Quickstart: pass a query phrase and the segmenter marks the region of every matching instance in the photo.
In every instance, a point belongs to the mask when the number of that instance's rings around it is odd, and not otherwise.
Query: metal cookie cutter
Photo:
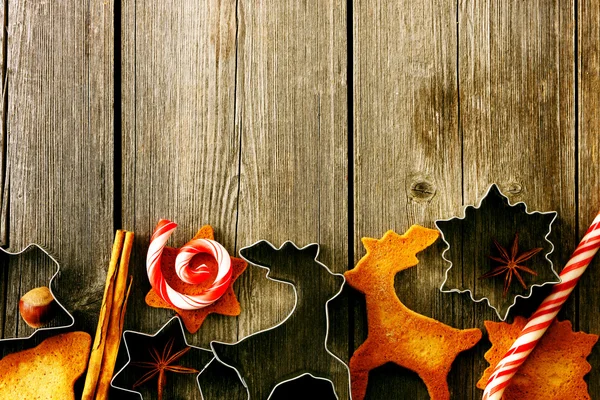
[[[254,333],[233,344],[211,341],[211,347],[218,361],[235,370],[247,391],[249,400],[270,399],[277,388],[284,383],[306,376],[325,381],[330,383],[337,399],[351,399],[350,388],[350,372],[347,365],[328,349],[329,323],[328,303],[341,293],[345,280],[342,274],[334,273],[318,260],[319,244],[312,244],[299,248],[288,240],[279,249],[267,241],[262,240],[240,250],[240,256],[250,263],[267,270],[267,279],[289,285],[293,288],[295,297],[294,307],[285,319],[274,327]],[[334,385],[334,381],[346,383],[342,387]]]
[[[486,301],[502,321],[506,319],[511,308],[515,305],[517,298],[530,298],[533,288],[561,282],[549,257],[555,247],[548,238],[552,230],[552,224],[558,215],[555,211],[545,212],[535,211],[529,212],[524,202],[511,204],[508,198],[502,194],[496,184],[492,184],[477,206],[469,205],[464,208],[464,216],[435,221],[435,225],[440,231],[446,247],[442,254],[443,259],[450,264],[445,272],[445,278],[440,288],[441,292],[469,293],[471,300],[475,302]],[[495,240],[511,254],[511,246],[518,236],[519,253],[536,248],[542,248],[541,253],[526,261],[528,267],[536,272],[537,276],[527,273],[522,274],[527,286],[526,294],[515,277],[505,297],[503,293],[504,285],[504,275],[481,280],[481,276],[490,271],[497,263],[490,260],[489,255],[498,256],[499,251],[493,244]]]
[[[136,394],[143,398],[142,392],[127,388],[135,385],[127,380],[132,375],[140,376],[150,371],[150,369],[134,365],[138,360],[151,361],[156,356],[151,353],[151,343],[157,342],[166,347],[172,337],[172,346],[175,346],[175,338],[179,341],[173,351],[176,351],[182,347],[187,347],[194,350],[201,357],[189,357],[186,361],[197,366],[196,383],[200,392],[201,398],[204,399],[198,378],[202,373],[212,362],[215,358],[211,351],[203,348],[191,345],[187,341],[183,325],[179,316],[175,316],[170,319],[153,335],[129,330],[124,331],[123,337],[128,358],[126,363],[113,377],[111,381],[111,387],[120,390]],[[169,380],[169,376],[170,372],[167,369],[167,383]],[[158,349],[158,355],[162,354],[162,349]],[[157,380],[158,376],[152,378],[152,382]],[[138,370],[128,373],[129,369]],[[175,364],[181,364],[176,359]]]
[[[19,258],[23,257],[28,253],[34,251],[40,251],[49,261],[55,265],[56,269],[49,282],[48,287],[59,309],[50,325],[35,329],[29,336],[0,339],[0,343],[7,343],[11,341],[24,340],[30,339],[39,332],[69,328],[73,326],[75,321],[72,315],[62,304],[55,295],[53,291],[53,284],[54,280],[60,273],[60,265],[56,259],[46,250],[38,244],[32,243],[21,250],[17,252],[10,252],[0,247],[0,253],[4,253],[10,259],[14,257],[18,257],[14,262],[23,262]],[[33,287],[27,289],[33,289]]]

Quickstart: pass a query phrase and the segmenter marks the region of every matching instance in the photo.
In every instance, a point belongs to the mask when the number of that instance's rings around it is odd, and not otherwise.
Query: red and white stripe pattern
[[[579,279],[600,247],[600,214],[598,214],[568,262],[560,274],[562,282],[555,285],[551,293],[542,303],[531,317],[517,339],[495,368],[487,383],[483,396],[483,400],[501,400],[504,391],[519,368],[522,365],[553,321],[564,303],[575,287]]]
[[[211,305],[222,296],[230,285],[232,276],[231,259],[225,248],[217,242],[209,239],[194,239],[182,247],[176,257],[175,264],[176,273],[181,280],[190,284],[198,284],[207,279],[210,274],[207,265],[202,265],[196,268],[191,268],[190,263],[195,254],[204,253],[210,254],[216,260],[218,267],[217,275],[212,285],[201,293],[194,295],[183,294],[176,291],[167,283],[161,269],[161,257],[166,243],[178,224],[162,218],[157,225],[151,239],[147,256],[147,273],[152,287],[159,296],[168,303],[177,308],[185,310],[195,310]]]

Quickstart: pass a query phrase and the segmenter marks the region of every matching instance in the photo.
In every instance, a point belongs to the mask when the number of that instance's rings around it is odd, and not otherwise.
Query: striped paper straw
[[[551,294],[546,298],[531,317],[512,346],[496,366],[486,385],[483,395],[483,400],[500,400],[504,391],[513,377],[535,347],[556,316],[600,247],[600,214],[598,214],[568,262],[560,274],[561,282],[553,287]]]

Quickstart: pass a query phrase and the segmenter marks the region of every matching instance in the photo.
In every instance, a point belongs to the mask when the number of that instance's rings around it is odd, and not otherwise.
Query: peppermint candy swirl
[[[190,266],[190,262],[195,255],[202,253],[210,254],[216,260],[218,267],[217,275],[211,286],[199,294],[191,295],[181,293],[173,289],[166,281],[161,269],[161,257],[165,246],[170,236],[177,226],[174,222],[164,219],[160,219],[151,238],[146,261],[149,280],[153,289],[164,301],[177,308],[185,310],[194,310],[209,306],[219,299],[225,292],[230,285],[232,276],[231,259],[225,248],[216,241],[207,239],[193,239],[182,247],[176,257],[175,264],[175,272],[182,281],[189,284],[198,284],[205,281],[210,275],[209,269],[204,263],[195,269]]]

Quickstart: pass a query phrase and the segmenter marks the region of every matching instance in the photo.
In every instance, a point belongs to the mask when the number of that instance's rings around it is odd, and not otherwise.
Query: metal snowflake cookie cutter
[[[30,339],[39,332],[71,328],[74,324],[75,320],[73,316],[58,299],[53,290],[53,283],[56,277],[60,275],[60,264],[48,251],[41,246],[35,243],[30,243],[21,250],[16,252],[11,252],[0,247],[0,252],[9,257],[22,257],[33,251],[39,251],[57,268],[49,280],[48,287],[58,308],[56,315],[50,323],[39,328],[30,328],[34,330],[29,336],[0,339],[0,343],[21,340],[26,340]],[[27,291],[33,289],[34,287],[26,288]],[[19,315],[16,311],[14,315]]]
[[[337,400],[351,399],[350,384],[350,372],[348,366],[327,347],[327,341],[329,337],[329,303],[340,294],[346,281],[342,274],[334,273],[326,266],[317,260],[319,252],[319,245],[315,243],[300,248],[288,240],[278,249],[268,241],[262,240],[240,250],[240,256],[251,264],[267,270],[266,279],[290,285],[294,291],[294,306],[284,320],[272,327],[252,334],[232,344],[213,341],[210,344],[216,359],[223,364],[235,370],[247,392],[250,400],[270,399],[277,388],[285,383],[307,376],[329,382]],[[336,387],[335,382],[346,381],[344,387]],[[288,360],[288,362],[276,363],[275,360]],[[308,330],[307,323],[316,328]]]
[[[557,212],[528,211],[525,202],[510,203],[509,199],[501,192],[496,184],[492,184],[476,206],[470,205],[464,206],[463,217],[455,217],[435,221],[436,226],[440,232],[446,247],[442,253],[442,257],[449,265],[446,270],[440,291],[446,293],[468,293],[472,301],[479,302],[486,301],[489,306],[494,309],[500,320],[504,321],[518,298],[529,298],[532,294],[533,288],[551,284],[560,283],[560,279],[549,256],[554,250],[554,245],[549,239]],[[526,294],[515,278],[505,298],[503,294],[504,280],[502,275],[488,279],[478,279],[484,274],[490,271],[497,263],[489,259],[489,255],[497,255],[498,251],[493,243],[494,239],[505,248],[509,249],[518,232],[519,247],[523,250],[542,248],[542,252],[526,262],[527,266],[537,272],[537,277],[526,272],[522,275],[527,287]]]
[[[135,385],[125,381],[126,370],[133,369],[140,369],[136,376],[141,372],[148,372],[148,369],[131,365],[141,359],[151,360],[150,346],[146,346],[151,342],[157,342],[166,346],[170,337],[179,339],[179,347],[188,347],[203,355],[197,359],[195,357],[188,359],[191,363],[200,364],[195,378],[201,398],[205,399],[199,381],[199,377],[214,360],[215,358],[211,351],[188,343],[185,333],[184,326],[179,316],[174,316],[167,321],[156,333],[150,334],[129,330],[123,331],[123,341],[127,354],[128,360],[113,377],[110,384],[112,388],[138,395],[143,400],[142,392],[125,387]],[[178,337],[168,335],[174,330],[182,334]],[[172,373],[168,371],[166,381],[169,382]],[[143,385],[151,385],[158,377]],[[206,357],[207,361],[203,361]]]

